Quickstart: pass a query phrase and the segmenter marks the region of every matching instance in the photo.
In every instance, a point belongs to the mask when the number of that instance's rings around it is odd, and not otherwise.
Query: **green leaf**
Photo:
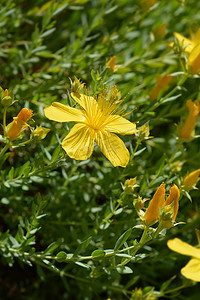
[[[54,250],[58,248],[59,244],[56,242],[51,243],[49,246],[48,246],[44,252],[44,254],[48,254],[46,253],[51,254],[55,251]]]
[[[93,259],[95,260],[99,260],[105,256],[105,252],[102,250],[94,250],[92,253]]]
[[[133,273],[133,271],[130,267],[124,266],[119,266],[121,267],[117,267],[116,270],[119,272],[117,273],[124,274],[129,274]]]
[[[80,253],[84,251],[88,246],[89,245],[92,238],[91,235],[90,237],[81,243],[76,250],[74,254],[74,256],[76,256]]]
[[[124,244],[131,234],[132,230],[132,228],[130,228],[120,236],[115,245],[114,250],[115,251],[116,251],[121,248],[122,245]]]
[[[62,262],[66,260],[65,259],[67,258],[67,253],[63,251],[60,251],[56,256],[56,258],[58,262]]]

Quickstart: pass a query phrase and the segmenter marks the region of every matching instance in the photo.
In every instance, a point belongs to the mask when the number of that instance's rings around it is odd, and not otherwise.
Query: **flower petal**
[[[195,43],[191,40],[186,38],[180,34],[176,32],[174,32],[174,35],[175,37],[178,41],[183,47],[185,52],[190,53],[193,49],[195,47]]]
[[[77,160],[84,160],[88,159],[91,155],[93,151],[94,145],[94,130],[84,124],[79,123],[75,125],[74,126],[69,133],[62,142],[62,146],[68,155],[68,156]]]
[[[114,134],[111,133],[106,131],[102,132],[100,130],[100,132],[96,134],[96,141],[104,155],[105,155],[115,167],[117,166],[126,167],[129,161],[130,156],[129,152],[124,143],[119,137]]]
[[[76,102],[88,112],[90,112],[90,108],[93,107],[91,108],[95,107],[98,107],[97,101],[91,96],[88,96],[81,93],[71,93],[71,95]]]
[[[135,123],[132,123],[128,120],[120,116],[116,115],[109,115],[106,120],[106,124],[105,128],[108,132],[109,131],[124,135],[133,134],[134,134],[137,132],[136,125]]]
[[[174,239],[168,241],[167,244],[170,249],[181,254],[190,256],[194,257],[198,259],[200,259],[200,249],[192,246],[185,242],[184,242],[178,238],[174,238]]]
[[[85,118],[81,110],[64,105],[58,102],[53,102],[52,105],[49,106],[44,109],[45,116],[49,119],[54,121],[61,122],[68,122],[72,121],[77,122],[81,122],[85,120]]]
[[[200,282],[200,260],[195,258],[192,258],[186,265],[185,267],[181,269],[181,271],[182,275],[189,279],[199,282]]]

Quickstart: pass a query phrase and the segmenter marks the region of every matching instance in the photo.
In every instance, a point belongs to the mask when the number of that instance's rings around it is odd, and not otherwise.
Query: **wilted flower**
[[[113,96],[108,98],[102,93],[99,94],[97,99],[91,96],[80,93],[72,93],[71,95],[80,107],[78,108],[73,108],[54,101],[51,106],[45,107],[45,116],[51,120],[59,122],[67,122],[74,121],[76,123],[70,132],[65,138],[62,143],[62,147],[70,157],[79,160],[85,160],[89,158],[93,151],[95,141],[99,146],[104,155],[109,159],[113,166],[120,166],[124,167],[128,164],[130,155],[123,141],[116,135],[111,132],[113,132],[124,135],[128,134],[131,135],[137,132],[136,125],[125,119],[117,113],[117,109],[121,103]]]
[[[190,141],[192,137],[192,134],[195,128],[200,110],[200,105],[198,100],[197,100],[193,102],[191,100],[187,100],[186,105],[187,106],[189,110],[189,114],[182,128],[180,128],[179,133],[179,138],[183,140],[184,141]]]
[[[181,254],[190,256],[192,257],[191,259],[184,268],[181,269],[181,271],[182,275],[189,279],[199,282],[200,282],[200,248],[196,248],[183,241],[178,238],[174,238],[174,239],[168,241],[167,244],[170,249]]]
[[[194,171],[185,176],[182,183],[183,188],[188,191],[195,187],[196,184],[198,180],[200,173],[200,169],[198,169]]]
[[[12,140],[19,136],[23,128],[30,126],[26,123],[32,116],[33,115],[33,111],[29,109],[25,108],[23,108],[15,118],[14,116],[12,123],[11,123],[7,126],[7,130],[6,134],[9,139]]]
[[[170,75],[166,73],[167,74],[162,75],[158,74],[156,81],[156,85],[152,91],[150,95],[150,100],[152,101],[156,99],[159,95],[161,91],[165,91],[167,88],[172,78],[172,76],[170,76]]]
[[[170,189],[170,193],[168,197],[165,202],[165,185],[166,184],[162,183],[154,195],[152,200],[151,200],[148,208],[145,213],[143,217],[144,222],[145,221],[146,225],[150,226],[157,222],[157,221],[162,222],[163,229],[164,228],[170,228],[174,223],[178,210],[180,193],[178,187],[174,184]]]

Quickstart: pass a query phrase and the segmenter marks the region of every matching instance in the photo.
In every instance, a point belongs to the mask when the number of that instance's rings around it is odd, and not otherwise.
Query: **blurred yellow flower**
[[[111,71],[112,69],[112,73],[113,72],[117,71],[118,67],[117,65],[116,67],[116,56],[113,56],[113,58],[112,56],[106,64],[106,67],[110,69]]]
[[[8,125],[7,128],[7,133],[6,131],[7,137],[11,140],[12,140],[19,136],[20,132],[21,134],[22,129],[29,126],[26,122],[32,117],[33,113],[33,111],[29,109],[25,108],[23,108],[16,117],[13,118],[13,122]]]
[[[179,133],[179,138],[182,139],[184,140],[182,141],[190,141],[192,137],[193,132],[195,128],[200,110],[200,104],[198,100],[195,100],[193,103],[191,100],[187,100],[186,104],[187,108],[188,106],[189,114],[182,128],[180,128]]]
[[[179,201],[180,193],[178,187],[174,184],[170,189],[170,193],[168,197],[165,202],[165,185],[166,184],[162,183],[157,190],[154,195],[143,217],[144,222],[145,221],[146,225],[150,226],[157,222],[157,221],[162,222],[163,228],[169,228],[173,226],[174,224],[175,218],[176,218],[179,206]]]
[[[116,101],[115,97],[110,96],[107,100],[105,94],[99,94],[97,101],[94,97],[78,93],[72,93],[71,96],[76,101],[80,108],[73,108],[54,101],[50,106],[46,107],[44,111],[47,118],[59,122],[68,122],[72,121],[77,123],[74,126],[62,142],[62,146],[68,155],[68,156],[77,160],[85,160],[89,158],[93,151],[95,140],[103,153],[110,161],[115,166],[126,167],[129,161],[130,156],[129,152],[124,143],[118,136],[112,133],[113,132],[124,135],[131,135],[137,133],[136,125],[127,120],[121,116],[117,112],[120,102]]]
[[[156,85],[152,91],[150,95],[150,100],[152,101],[156,99],[159,95],[159,94],[161,91],[165,91],[167,88],[172,78],[172,76],[170,76],[170,75],[166,73],[167,74],[162,75],[158,74],[156,81]]]
[[[197,33],[192,32],[191,35],[191,39],[189,39],[180,34],[176,32],[174,32],[174,35],[176,39],[183,48],[184,52],[185,52],[190,54],[195,47],[200,43],[200,28],[195,32]],[[170,43],[169,47],[170,46],[173,47],[174,43]]]
[[[189,190],[193,188],[197,182],[200,174],[200,169],[198,169],[194,171],[185,176],[183,180],[182,184],[184,187],[184,189]]]
[[[200,248],[196,248],[181,240],[177,238],[170,240],[167,243],[168,247],[172,250],[181,254],[190,256],[192,257],[191,259],[184,268],[181,269],[181,271],[182,275],[189,279],[199,282],[200,282]]]

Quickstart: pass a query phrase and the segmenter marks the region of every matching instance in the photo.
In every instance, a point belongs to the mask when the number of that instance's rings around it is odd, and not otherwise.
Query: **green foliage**
[[[195,130],[195,137],[187,143],[179,142],[177,126],[183,123],[188,114],[185,101],[199,99],[199,74],[190,75],[185,68],[187,57],[177,44],[173,48],[168,45],[174,41],[173,32],[177,32],[189,38],[191,31],[200,27],[199,11],[200,3],[194,0],[176,1],[158,1],[147,10],[143,1],[135,0],[95,0],[25,1],[3,0],[0,4],[0,99],[13,100],[7,105],[1,101],[0,172],[0,256],[1,260],[0,283],[0,293],[7,299],[54,299],[58,296],[63,299],[168,299],[197,299],[199,285],[179,274],[188,259],[173,252],[166,247],[167,239],[178,237],[193,245],[197,244],[195,228],[199,226],[200,214],[198,188],[187,192],[181,186],[184,175],[200,168],[199,135],[199,118]],[[76,161],[67,156],[62,147],[62,140],[72,128],[73,123],[57,123],[44,117],[44,108],[55,101],[67,105],[76,106],[69,93],[81,90],[97,96],[106,86],[108,94],[114,84],[124,100],[122,108],[130,113],[125,117],[141,128],[138,134],[122,137],[130,153],[130,161],[126,168],[113,167],[96,145],[92,156],[85,161]],[[160,230],[158,223],[149,228],[144,223],[135,202],[145,211],[156,190],[163,181],[169,189],[174,183],[179,187],[181,194],[175,226],[168,230]],[[28,126],[11,142],[6,134],[7,126],[24,106],[34,111],[33,118],[27,121]],[[155,100],[150,100],[151,94],[156,85],[157,75],[171,74],[172,78],[168,86],[160,90]],[[137,180],[131,194],[126,194],[122,188],[126,180],[136,176]],[[116,55],[116,69],[108,68],[108,60]],[[40,129],[46,130],[46,136],[34,135],[34,130],[41,125]],[[159,35],[159,28],[166,23],[165,33]]]

